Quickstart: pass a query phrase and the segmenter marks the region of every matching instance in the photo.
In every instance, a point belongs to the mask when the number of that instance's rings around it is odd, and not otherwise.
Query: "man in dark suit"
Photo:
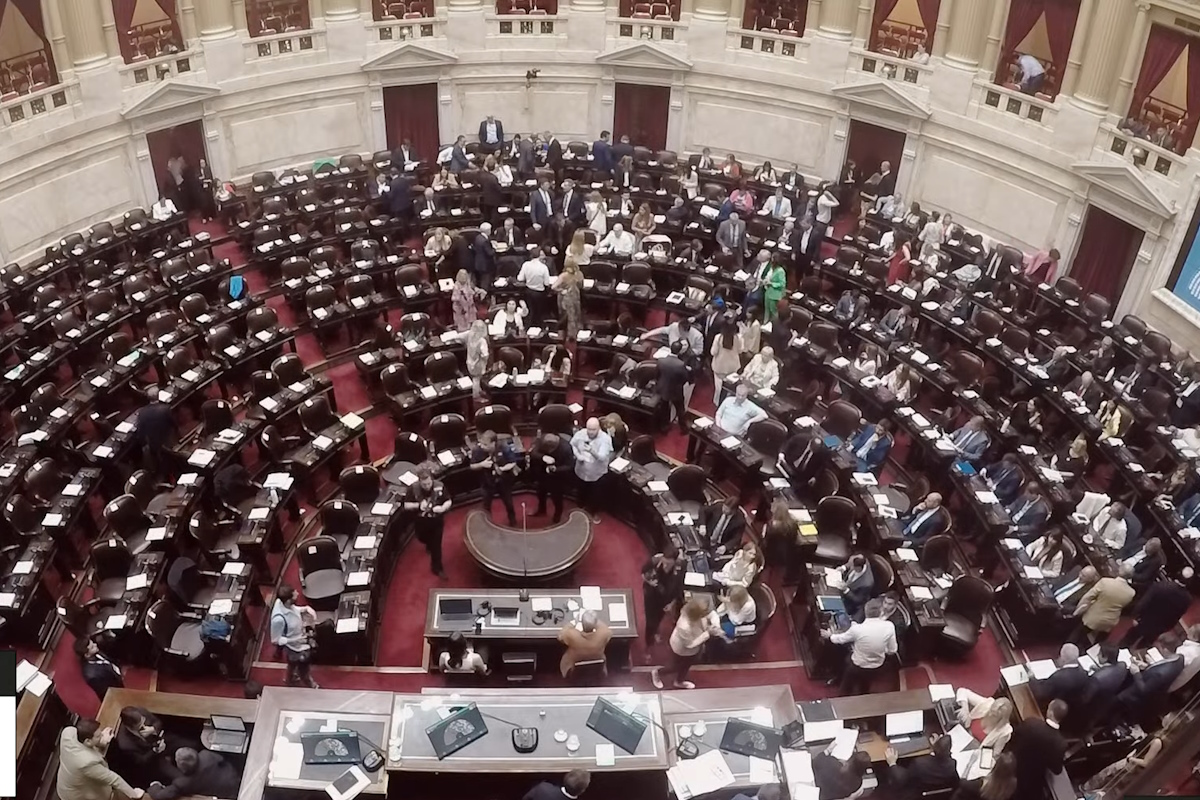
[[[1123,648],[1138,648],[1147,646],[1161,635],[1173,630],[1190,606],[1192,597],[1185,584],[1192,577],[1190,568],[1185,568],[1183,575],[1162,578],[1153,583],[1136,603],[1133,614],[1134,623],[1118,645]]]
[[[1100,666],[1090,677],[1085,713],[1086,720],[1081,728],[1086,731],[1106,723],[1116,703],[1116,698],[1127,682],[1129,677],[1128,666],[1119,660],[1119,650],[1116,645],[1106,642],[1099,646],[1097,662]]]
[[[237,797],[242,777],[238,770],[218,754],[207,750],[199,752],[191,748],[181,747],[175,753],[174,759],[180,773],[168,786],[153,782],[148,789],[153,800],[174,800],[179,797],[197,795],[225,798]]]
[[[500,120],[489,114],[479,125],[478,138],[482,150],[487,153],[494,153],[503,146],[504,138],[503,126]]]
[[[394,176],[387,193],[388,213],[402,223],[402,229],[406,229],[411,222],[413,215],[412,181],[402,172],[394,171]]]
[[[1022,798],[1042,797],[1048,773],[1059,773],[1063,768],[1066,749],[1066,741],[1060,731],[1061,722],[1066,716],[1069,710],[1062,700],[1052,700],[1048,707],[1045,719],[1029,718],[1022,721],[1015,726],[1006,750],[1015,756],[1017,764],[1017,790],[1013,797]]]
[[[536,477],[538,504],[533,516],[543,516],[546,512],[547,495],[553,507],[553,524],[557,524],[561,521],[563,500],[565,486],[572,476],[575,462],[574,452],[568,438],[554,434],[545,434],[537,443],[531,458],[531,470]]]
[[[783,464],[785,473],[788,474],[794,486],[806,485],[816,476],[828,459],[829,452],[820,437],[804,433],[799,433],[789,438],[784,444],[779,457]]]
[[[1043,490],[1038,483],[1031,481],[1026,484],[1022,494],[1006,507],[1011,522],[1010,531],[1024,543],[1028,543],[1040,534],[1050,514],[1049,504],[1043,494]]]
[[[535,161],[534,144],[532,135],[521,139],[517,146],[517,171],[519,176],[524,179],[528,179],[534,176],[536,164]]]
[[[1115,381],[1121,388],[1122,396],[1133,398],[1139,397],[1148,388],[1154,383],[1154,375],[1152,371],[1153,360],[1148,356],[1143,356],[1134,364],[1120,371]]]
[[[593,142],[591,150],[593,172],[602,172],[610,176],[615,163],[613,159],[613,150],[610,140],[611,135],[609,131],[602,131],[599,139]]]
[[[685,384],[690,381],[690,373],[681,355],[684,345],[682,338],[671,344],[669,354],[657,360],[658,371],[655,390],[660,399],[659,408],[659,428],[665,430],[669,425],[671,408],[675,409],[680,432],[686,435],[688,431],[685,419],[686,411],[686,403],[684,393]]]
[[[928,537],[942,532],[945,526],[945,512],[942,508],[942,495],[932,491],[904,517],[898,521],[903,538],[918,544],[924,542]]]
[[[737,496],[730,496],[721,501],[708,504],[701,512],[700,523],[709,547],[719,555],[735,552],[740,546],[745,525],[745,517],[738,505]]]
[[[908,760],[903,767],[898,764],[898,754],[890,745],[884,753],[889,767],[886,774],[888,783],[896,793],[897,797],[907,800],[921,797],[924,793],[956,788],[960,781],[955,762],[952,755],[952,743],[950,736],[941,736],[933,741],[930,754]]]
[[[410,140],[405,138],[399,146],[392,151],[391,156],[392,165],[398,170],[403,171],[406,164],[419,162],[419,158],[412,146]]]
[[[1016,453],[1006,453],[999,461],[985,467],[981,472],[982,476],[986,480],[1001,503],[1009,505],[1018,497],[1023,480],[1023,476]]]
[[[554,171],[556,182],[562,180],[563,166],[563,148],[561,142],[554,135],[547,131],[544,135],[547,143],[546,156],[547,166]]]
[[[590,773],[581,769],[573,769],[565,775],[561,786],[544,781],[533,787],[529,792],[524,795],[523,800],[565,800],[577,800],[587,789],[590,782]]]
[[[1156,647],[1164,659],[1142,668],[1136,660],[1130,665],[1131,681],[1117,696],[1117,701],[1126,720],[1137,723],[1153,715],[1167,696],[1171,685],[1183,670],[1184,664],[1183,658],[1176,651],[1180,640],[1172,633],[1166,633],[1157,640]]]
[[[474,255],[473,270],[475,274],[476,285],[486,290],[490,288],[496,271],[496,254],[490,238],[491,226],[488,222],[483,222],[473,244]]]
[[[875,195],[880,198],[893,196],[895,194],[896,178],[895,174],[891,169],[891,164],[887,161],[883,161],[880,166],[880,179],[875,188]]]
[[[543,180],[539,188],[530,197],[530,215],[532,223],[544,228],[548,226],[554,214],[556,205],[550,181]]]
[[[1067,643],[1062,645],[1057,663],[1059,668],[1049,677],[1035,682],[1033,686],[1034,693],[1041,703],[1045,704],[1057,699],[1065,702],[1071,711],[1066,722],[1076,724],[1068,726],[1077,731],[1085,714],[1085,708],[1091,685],[1090,676],[1079,664],[1079,649],[1075,644]]]
[[[1141,551],[1140,558],[1134,566],[1130,582],[1139,596],[1146,592],[1160,577],[1166,564],[1165,555],[1161,544],[1161,540],[1156,537],[1152,537],[1144,542]],[[1151,640],[1156,637],[1149,637]]]
[[[583,193],[578,188],[573,180],[568,179],[562,183],[563,195],[560,206],[567,220],[577,227],[585,224],[585,210]]]
[[[479,179],[481,195],[480,200],[480,209],[483,220],[492,224],[496,225],[497,210],[504,202],[503,192],[498,179],[493,173],[485,169],[479,171]]]
[[[1185,375],[1187,383],[1177,396],[1175,407],[1171,412],[1171,421],[1174,426],[1180,428],[1191,427],[1200,423],[1200,366],[1195,366]]]
[[[513,218],[509,217],[504,220],[503,227],[500,228],[493,237],[494,241],[505,243],[508,247],[510,252],[524,247],[525,244],[523,232],[516,226]]]
[[[123,680],[121,670],[116,664],[103,655],[95,642],[86,638],[76,639],[74,649],[80,660],[83,679],[102,702],[109,688],[123,688]]]
[[[623,135],[619,137],[619,142],[613,145],[611,149],[612,159],[612,163],[614,167],[626,156],[632,157],[634,153],[634,147],[630,142],[629,135]]]

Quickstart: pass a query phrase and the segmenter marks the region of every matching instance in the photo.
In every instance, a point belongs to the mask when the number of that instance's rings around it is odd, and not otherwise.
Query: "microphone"
[[[520,588],[518,597],[520,602],[527,602],[530,596],[527,584],[527,506],[524,500],[521,501],[522,521],[522,587]]]

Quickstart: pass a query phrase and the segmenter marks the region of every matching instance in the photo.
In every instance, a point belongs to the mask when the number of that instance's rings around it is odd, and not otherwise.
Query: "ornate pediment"
[[[207,84],[193,83],[174,80],[168,80],[157,84],[153,89],[127,107],[121,114],[127,119],[134,119],[165,111],[196,104],[202,105],[204,101],[220,94],[220,88]]]
[[[926,120],[932,114],[927,106],[918,102],[894,86],[890,81],[875,80],[849,84],[841,84],[833,87],[830,93],[852,104],[861,104],[885,111]]]
[[[658,45],[647,42],[639,42],[610,50],[600,54],[596,59],[597,63],[610,67],[679,71],[690,71],[694,65],[690,60],[673,54]],[[632,24],[636,24],[637,20],[632,20]]]
[[[458,63],[458,57],[454,54],[412,42],[405,42],[363,63],[363,70],[368,71],[380,71],[438,67]]]
[[[1138,169],[1127,163],[1118,164],[1088,161],[1072,164],[1072,169],[1091,184],[1106,190],[1119,197],[1134,203],[1162,218],[1171,218],[1176,212],[1176,206],[1162,197],[1150,184]]]

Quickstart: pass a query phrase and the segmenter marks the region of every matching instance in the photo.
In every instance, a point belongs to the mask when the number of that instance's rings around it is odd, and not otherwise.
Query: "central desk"
[[[592,523],[587,513],[572,509],[563,522],[549,527],[524,531],[498,525],[491,520],[489,513],[477,510],[469,513],[465,527],[465,541],[468,551],[484,571],[507,582],[542,582],[561,577],[571,572],[587,553],[593,538]]]

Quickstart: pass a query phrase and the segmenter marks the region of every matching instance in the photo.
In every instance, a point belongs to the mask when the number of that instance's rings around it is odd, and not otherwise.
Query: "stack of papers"
[[[719,750],[709,750],[696,758],[689,760],[681,760],[667,771],[667,775],[670,786],[678,800],[689,800],[694,797],[715,792],[734,783],[735,779],[724,758]]]
[[[1047,679],[1057,671],[1057,667],[1053,660],[1049,659],[1041,659],[1029,662],[1028,669],[1034,678],[1041,680]]]
[[[581,586],[579,591],[583,608],[586,610],[601,611],[604,607],[600,587],[596,586]]]

